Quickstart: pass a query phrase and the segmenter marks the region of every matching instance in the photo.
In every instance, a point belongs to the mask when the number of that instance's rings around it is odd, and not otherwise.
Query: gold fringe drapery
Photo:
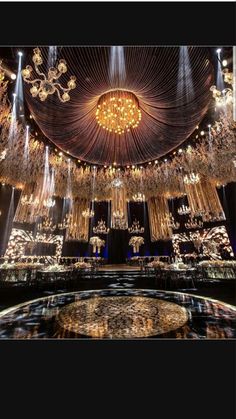
[[[169,210],[168,203],[167,199],[163,196],[159,196],[155,197],[152,197],[147,201],[148,205],[149,223],[150,229],[151,241],[164,240],[171,239],[172,235],[172,230],[169,224]]]
[[[122,187],[113,187],[111,191],[111,228],[114,228],[116,224],[116,218],[114,215],[114,213],[123,215],[122,220],[127,227],[128,229],[128,222],[127,201],[127,197],[126,188]]]
[[[73,202],[72,205],[71,212],[69,216],[69,227],[67,228],[65,240],[67,241],[74,240],[83,241],[87,242],[89,237],[89,218],[85,217],[82,216],[82,212],[88,209],[89,207],[90,201],[87,199],[76,198]]]
[[[202,215],[204,221],[204,215],[206,216],[210,214],[212,217],[216,217],[224,213],[216,188],[214,184],[211,180],[202,178],[198,183],[192,184],[185,184],[185,189],[187,196],[192,215]]]
[[[26,184],[24,189],[21,194],[19,202],[15,213],[14,222],[18,222],[23,223],[23,222],[30,223],[35,223],[39,217],[49,217],[50,208],[44,205],[44,201],[51,197],[50,190],[43,191],[43,177],[41,177],[37,185],[33,184]],[[28,200],[25,203],[25,197]]]

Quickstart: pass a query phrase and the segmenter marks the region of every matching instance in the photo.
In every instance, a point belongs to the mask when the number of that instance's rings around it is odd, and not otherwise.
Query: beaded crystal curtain
[[[66,85],[70,74],[76,75],[77,88],[70,92],[71,99],[65,103],[61,103],[56,95],[52,95],[44,102],[32,97],[28,85],[24,85],[25,95],[30,111],[43,133],[58,147],[79,159],[92,163],[106,165],[115,162],[119,165],[136,164],[153,160],[165,154],[187,139],[202,119],[208,108],[211,97],[210,87],[213,83],[213,69],[208,47],[168,47],[132,46],[122,47],[122,55],[118,63],[112,61],[114,52],[112,46],[102,47],[88,47],[63,47],[58,50],[58,59],[66,59],[69,74],[61,75],[61,85]],[[118,88],[132,93],[136,97],[141,113],[141,119],[139,125],[126,131],[120,135],[105,129],[99,125],[96,116],[98,102],[104,93]],[[47,71],[49,48],[41,48],[44,61],[42,68],[43,73]],[[26,64],[32,64],[32,48],[28,48],[28,54],[25,58]],[[122,69],[118,65],[122,58]]]
[[[194,184],[185,184],[185,188],[190,208],[193,215],[202,215],[204,221],[204,216],[210,215],[215,216],[223,215],[224,217],[224,212],[218,195],[215,186],[211,180],[202,178],[200,181]]]
[[[163,196],[158,196],[156,197],[152,197],[147,201],[149,218],[150,233],[151,237],[151,241],[164,240],[171,239],[172,235],[172,230],[169,226],[169,213],[168,200]]]
[[[117,219],[117,215],[118,215],[122,216],[122,220],[125,226],[127,226],[126,228],[128,228],[128,221],[127,202],[127,196],[126,189],[123,187],[116,187],[111,189],[111,228],[113,228],[117,225],[116,221]]]
[[[90,202],[88,199],[84,199],[76,198],[73,202],[69,219],[69,227],[67,228],[65,240],[67,241],[74,240],[87,242],[89,237],[89,220],[91,220],[87,217],[83,217],[82,212],[88,209],[90,204]]]

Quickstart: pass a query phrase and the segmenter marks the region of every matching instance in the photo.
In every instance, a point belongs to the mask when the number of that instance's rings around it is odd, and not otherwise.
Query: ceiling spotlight
[[[200,132],[201,136],[204,136],[205,132],[203,131]]]
[[[225,68],[226,67],[228,63],[226,59],[225,58],[222,62],[222,64]]]
[[[215,51],[219,54],[221,52],[221,48],[219,48]]]
[[[178,153],[181,154],[183,150],[181,148],[180,150],[179,148]]]
[[[26,125],[26,129],[28,130],[29,129],[29,125]]]
[[[158,160],[155,160],[155,164],[159,163],[158,162]]]
[[[151,165],[151,162],[147,163],[150,165]]]
[[[12,80],[15,80],[16,78],[16,76],[13,72],[10,77],[11,77]]]
[[[30,115],[30,119],[33,119],[33,117],[34,116]]]
[[[208,128],[211,128],[211,124],[208,124]]]
[[[16,97],[16,93],[13,93],[13,97],[15,98]]]
[[[164,162],[167,162],[167,159],[164,159]]]
[[[21,58],[23,55],[24,54],[20,51],[19,50],[18,54]]]

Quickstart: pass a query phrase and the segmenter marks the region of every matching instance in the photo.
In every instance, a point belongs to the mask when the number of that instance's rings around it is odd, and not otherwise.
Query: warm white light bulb
[[[222,65],[225,67],[226,67],[228,63],[226,59],[222,61]]]
[[[13,72],[10,77],[11,77],[12,80],[15,80],[16,78],[16,76]]]
[[[221,48],[219,48],[215,51],[219,54],[221,52]]]
[[[23,54],[20,50],[18,53],[18,54],[20,57],[24,55]]]

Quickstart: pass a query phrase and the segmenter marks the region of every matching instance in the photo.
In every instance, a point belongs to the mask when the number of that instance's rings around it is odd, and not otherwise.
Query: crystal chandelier
[[[37,206],[39,203],[39,199],[38,197],[34,198],[33,199],[33,194],[29,195],[30,196],[26,195],[23,195],[21,199],[21,205],[33,206]]]
[[[59,230],[64,230],[68,228],[70,224],[71,216],[72,215],[67,214],[66,215],[62,222],[60,224],[59,222],[57,226]]]
[[[51,198],[48,198],[43,201],[43,206],[47,208],[51,208],[55,206],[56,201],[55,200]]]
[[[119,188],[121,188],[123,185],[123,183],[121,179],[117,178],[115,178],[111,183],[112,187]]]
[[[113,212],[113,223],[112,228],[117,229],[125,230],[129,227],[128,226],[123,213],[123,212],[118,210]]]
[[[194,184],[198,183],[200,179],[199,175],[194,173],[195,172],[193,172],[189,174],[184,176],[184,183],[187,184]]]
[[[47,75],[43,73],[39,70],[39,66],[43,65],[43,60],[41,52],[39,48],[34,48],[34,54],[32,58],[34,65],[35,71],[39,77],[34,79],[32,76],[33,68],[29,65],[26,66],[26,68],[22,70],[22,75],[25,82],[32,85],[30,92],[33,97],[39,97],[41,101],[45,101],[49,95],[56,93],[61,102],[66,102],[70,100],[70,96],[68,92],[76,87],[76,77],[72,75],[67,83],[67,88],[61,86],[58,80],[61,76],[63,74],[67,72],[67,65],[65,60],[60,60],[58,64],[57,63],[57,68],[53,67],[49,68]]]
[[[191,209],[187,206],[183,205],[179,208],[178,207],[178,211],[177,209],[179,215],[187,215],[191,213]]]
[[[173,215],[170,213],[168,217],[168,226],[174,230],[175,230],[179,229],[180,225],[180,223],[179,222],[175,222]]]
[[[204,222],[211,222],[224,221],[226,219],[225,216],[224,212],[220,212],[217,214],[213,214],[209,212],[205,212],[202,214],[202,218]]]
[[[129,132],[131,128],[137,127],[141,119],[141,111],[139,107],[139,103],[137,97],[131,92],[125,90],[119,89],[121,90],[115,90],[109,91],[105,93],[99,98],[97,106],[96,117],[98,124],[104,129],[110,132],[117,134],[121,134],[125,132]]]
[[[198,229],[203,227],[203,223],[202,221],[195,218],[194,217],[190,217],[190,219],[185,223],[185,227],[188,229]]]
[[[47,216],[42,222],[37,225],[37,230],[40,231],[51,232],[55,231],[57,227],[53,222],[52,218],[48,218]]]
[[[216,106],[219,107],[226,105],[229,105],[233,103],[233,93],[232,89],[228,88],[224,89],[222,92],[217,89],[215,85],[213,86],[211,86],[210,90],[212,91],[212,95],[215,101]]]
[[[101,220],[99,222],[98,220],[98,225],[95,227],[93,227],[93,232],[96,234],[108,234],[110,230],[110,229],[106,227],[105,222],[106,221]]]
[[[128,228],[128,232],[131,234],[140,234],[144,233],[144,227],[140,227],[139,220],[138,222],[135,218],[135,220],[130,228]]]
[[[82,211],[82,216],[85,218],[92,218],[94,215],[94,211],[89,209],[85,209],[87,210]]]
[[[230,69],[226,68],[222,70],[222,73],[224,78],[224,82],[233,86],[233,73],[228,70]]]
[[[137,193],[132,196],[132,200],[136,202],[144,202],[145,200],[145,195],[139,192],[140,193]]]

